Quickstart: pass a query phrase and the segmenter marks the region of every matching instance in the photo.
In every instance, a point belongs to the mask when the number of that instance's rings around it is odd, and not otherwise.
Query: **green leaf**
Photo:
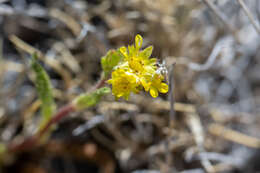
[[[102,57],[101,62],[101,63],[105,76],[106,79],[110,74],[115,66],[119,65],[118,64],[123,58],[124,57],[122,53],[118,50],[110,50],[106,55]]]
[[[36,54],[33,54],[32,56],[31,63],[31,67],[34,72],[36,75],[35,83],[37,91],[39,98],[41,101],[41,109],[42,121],[40,125],[40,126],[47,122],[50,119],[54,112],[56,108],[53,97],[52,85],[51,84],[50,79],[48,75],[41,65],[38,63]]]
[[[89,93],[84,93],[78,96],[73,102],[73,103],[75,106],[77,110],[81,110],[87,108],[88,108],[97,104],[100,100],[102,96],[111,92],[110,88],[106,87],[102,87],[104,88],[97,89],[96,91]]]

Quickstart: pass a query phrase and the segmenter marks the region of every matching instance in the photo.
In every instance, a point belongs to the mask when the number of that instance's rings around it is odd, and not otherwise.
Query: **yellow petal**
[[[156,58],[150,58],[149,60],[149,64],[152,65],[156,64],[157,61]],[[147,64],[148,64],[148,63],[147,62]]]
[[[113,83],[113,79],[109,79],[108,81],[107,79],[107,83],[112,84]]]
[[[165,83],[161,83],[159,89],[158,87],[159,92],[163,93],[167,93],[168,91],[168,85]]]
[[[123,93],[117,93],[116,96],[117,97],[119,98],[123,96],[125,94]]]
[[[135,55],[137,51],[136,50],[134,46],[133,45],[129,45],[128,48],[129,54],[128,58],[130,58]]]
[[[141,78],[140,80],[143,87],[144,87],[145,91],[148,91],[150,87],[149,82],[148,84],[144,78]]]
[[[156,88],[152,87],[150,90],[150,95],[155,98],[158,96],[158,92]]]
[[[124,47],[119,48],[119,50],[126,58],[128,55],[127,48],[123,46]]]
[[[138,88],[134,88],[133,91],[135,94],[139,94],[141,89],[142,89],[140,86],[140,89],[138,85]]]
[[[151,65],[147,66],[149,65],[145,66],[144,65],[144,69],[146,73],[150,74],[154,74],[155,72],[155,67],[153,66],[149,66]]]
[[[125,100],[128,100],[129,98],[130,93],[127,93],[123,96]]]
[[[147,58],[149,58],[151,55],[153,50],[153,46],[150,46],[146,48],[140,53],[142,57]]]
[[[135,38],[135,45],[136,49],[140,50],[139,49],[141,48],[143,40],[141,36],[142,35],[137,34]]]

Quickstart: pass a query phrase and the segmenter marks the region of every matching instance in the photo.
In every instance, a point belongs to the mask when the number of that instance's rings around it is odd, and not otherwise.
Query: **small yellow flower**
[[[124,97],[127,101],[131,92],[137,93],[139,92],[138,85],[138,80],[137,76],[133,74],[122,69],[118,69],[112,72],[112,79],[108,80],[108,84],[112,84],[112,91],[113,95],[117,98]]]
[[[129,66],[135,73],[140,74],[155,72],[156,68],[155,63],[156,65],[156,59],[154,58],[150,58],[153,48],[152,46],[147,47],[147,48],[142,51],[140,51],[141,46],[143,41],[141,36],[139,35],[137,35],[135,39],[135,47],[134,45],[128,46],[128,50],[126,47],[122,47],[119,49],[122,54],[125,56],[124,60],[129,63],[128,64]]]
[[[156,73],[153,77],[151,83],[149,91],[150,89],[150,95],[155,98],[156,97],[158,96],[158,92],[163,93],[167,93],[168,91],[168,86],[167,84],[162,82],[163,78],[164,79],[162,75]]]
[[[159,93],[168,93],[168,86],[166,83],[162,82],[164,79],[163,75],[159,71],[156,65],[156,58],[150,58],[152,51],[153,47],[150,46],[143,50],[140,50],[143,42],[142,37],[138,34],[135,38],[135,45],[131,45],[127,48],[122,46],[119,50],[124,57],[122,61],[115,67],[112,73],[112,79],[108,80],[108,83],[112,84],[112,91],[113,95],[117,98],[124,97],[127,101],[131,92],[137,93],[144,88],[146,92],[150,92],[151,97],[157,97]]]

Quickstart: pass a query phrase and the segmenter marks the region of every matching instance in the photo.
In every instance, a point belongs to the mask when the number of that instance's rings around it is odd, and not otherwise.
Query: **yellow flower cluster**
[[[168,93],[168,84],[161,82],[165,79],[156,65],[156,58],[150,58],[152,51],[153,47],[150,46],[143,50],[140,50],[142,45],[143,40],[141,36],[137,35],[135,38],[135,45],[131,45],[127,48],[122,46],[119,50],[124,57],[122,61],[115,67],[112,73],[112,78],[107,82],[112,85],[112,93],[117,98],[124,97],[127,101],[131,92],[135,93],[139,93],[143,88],[147,93],[149,90],[151,97],[157,97],[159,92],[164,93]]]

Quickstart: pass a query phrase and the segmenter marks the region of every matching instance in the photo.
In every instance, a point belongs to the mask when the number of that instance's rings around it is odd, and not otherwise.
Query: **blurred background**
[[[259,27],[260,15],[260,0],[106,0],[0,0],[0,138],[1,144],[7,145],[14,141],[20,141],[36,132],[40,116],[40,105],[29,65],[30,54],[36,51],[41,55],[40,62],[49,74],[55,90],[54,95],[58,108],[69,102],[77,95],[90,89],[98,80],[102,71],[100,61],[109,49],[115,49],[121,46],[132,44],[137,33],[144,37],[144,46],[153,45],[154,49],[152,56],[156,57],[170,69],[174,63],[173,73],[169,71],[169,78],[173,78],[174,112],[171,108],[169,98],[170,94],[153,99],[149,94],[143,92],[139,95],[132,95],[129,101],[120,100],[116,101],[112,95],[105,97],[102,102],[93,108],[71,114],[58,124],[47,142],[41,146],[27,151],[6,154],[0,158],[1,172],[8,173],[115,173],[150,173],[169,172],[192,173],[217,172],[234,173],[253,173],[260,172],[260,86],[260,31]]]

